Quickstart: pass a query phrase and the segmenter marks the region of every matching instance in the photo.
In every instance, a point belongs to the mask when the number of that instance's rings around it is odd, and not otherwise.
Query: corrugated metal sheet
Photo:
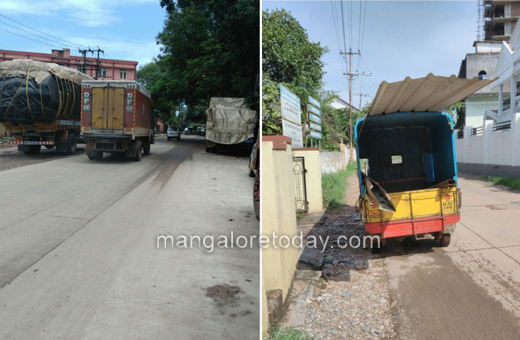
[[[450,77],[434,76],[431,72],[427,77],[414,79],[407,77],[403,81],[391,83],[383,81],[380,85],[378,91],[369,111],[367,116],[374,116],[384,113],[407,112],[442,111],[496,80],[498,78],[487,80],[480,80],[476,77],[472,79],[457,78],[454,74]]]

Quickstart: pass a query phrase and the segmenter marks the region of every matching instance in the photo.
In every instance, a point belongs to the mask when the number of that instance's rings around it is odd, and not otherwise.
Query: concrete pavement
[[[1,172],[0,180],[0,339],[7,339],[235,339],[257,339],[259,332],[259,247],[243,249],[215,249],[212,254],[200,249],[156,249],[157,235],[198,235],[202,237],[209,235],[258,235],[258,223],[253,215],[252,196],[253,180],[247,176],[247,157],[205,153],[202,138],[189,136],[180,141],[160,141],[152,147],[152,153],[140,162],[123,161],[108,155],[100,162],[89,161],[86,156],[70,157]],[[240,289],[236,298],[223,303],[206,296],[208,288],[218,285],[236,286]]]
[[[389,242],[383,252],[392,298],[397,303],[394,309],[394,318],[397,322],[397,333],[400,339],[519,339],[520,329],[520,194],[480,181],[461,178],[459,183],[463,194],[463,205],[460,222],[452,238],[452,244],[447,248],[439,248],[437,242],[426,240],[419,241]]]

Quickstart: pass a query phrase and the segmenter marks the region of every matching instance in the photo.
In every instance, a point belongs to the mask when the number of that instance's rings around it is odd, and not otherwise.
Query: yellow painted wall
[[[308,207],[309,209],[308,213],[323,212],[322,185],[322,178],[320,158],[320,151],[311,149],[312,150],[301,150],[293,151],[293,155],[296,157],[304,157],[305,163],[305,167],[307,171],[306,178],[307,200],[309,203]]]
[[[263,140],[262,145],[261,179],[262,183],[262,218],[262,235],[268,236],[271,242],[268,248],[262,249],[262,273],[263,281],[262,300],[265,301],[266,291],[281,289],[284,303],[291,288],[293,278],[298,260],[298,251],[296,247],[280,248],[274,249],[272,245],[273,232],[278,237],[285,235],[292,239],[297,233],[295,197],[291,143],[267,141]],[[264,301],[262,308],[263,319],[262,326],[263,333],[268,330],[267,313],[267,305]],[[274,144],[280,146],[280,143],[287,146],[286,150],[273,149]]]

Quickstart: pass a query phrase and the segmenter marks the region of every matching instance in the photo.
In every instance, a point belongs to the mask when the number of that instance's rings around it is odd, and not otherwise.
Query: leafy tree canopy
[[[161,0],[161,6],[167,10],[167,17],[163,31],[156,38],[162,45],[159,63],[166,73],[162,87],[170,101],[184,104],[188,107],[187,116],[193,120],[204,120],[205,114],[201,107],[207,108],[211,97],[245,97],[252,100],[256,77],[259,72],[259,0],[177,0]]]

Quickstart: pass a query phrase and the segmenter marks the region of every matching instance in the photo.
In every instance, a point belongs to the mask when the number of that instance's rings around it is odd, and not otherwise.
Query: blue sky
[[[71,54],[79,56],[77,45],[89,46],[94,49],[98,46],[107,53],[105,57],[109,58],[138,61],[140,65],[149,61],[159,53],[159,47],[154,40],[163,27],[166,12],[159,4],[159,0],[0,0],[0,14],[4,15],[21,23],[56,37],[74,43],[70,44],[61,41],[55,42],[49,41],[42,38],[52,38],[27,28],[4,17],[0,16],[0,49],[50,53],[51,49],[70,48]],[[52,46],[29,40],[4,31],[7,30],[52,45]],[[22,31],[17,28],[42,36],[40,37]]]
[[[373,73],[371,77],[364,77],[363,93],[368,93],[369,97],[363,97],[363,105],[372,100],[381,81],[393,82],[402,80],[407,76],[413,78],[424,77],[430,72],[436,75],[448,76],[452,74],[458,75],[460,64],[466,53],[474,52],[473,43],[476,39],[477,19],[477,1],[367,1],[364,35],[361,53],[361,62],[357,56],[352,58],[353,72]],[[348,81],[343,74],[347,72],[345,60],[340,58],[339,49],[344,49],[343,34],[341,30],[341,1],[262,1],[263,10],[270,9],[283,8],[291,13],[307,31],[311,41],[318,42],[323,46],[328,46],[329,52],[321,59],[326,63],[324,80],[326,89],[339,92],[340,97],[348,101]],[[359,45],[359,25],[360,1],[344,1],[344,6],[346,46],[356,52]],[[361,77],[354,80],[353,93],[360,93]],[[350,27],[349,3],[352,8],[352,31]],[[359,95],[352,99],[353,105],[359,106]],[[337,15],[336,31],[332,7]],[[338,48],[338,37],[342,46]]]

